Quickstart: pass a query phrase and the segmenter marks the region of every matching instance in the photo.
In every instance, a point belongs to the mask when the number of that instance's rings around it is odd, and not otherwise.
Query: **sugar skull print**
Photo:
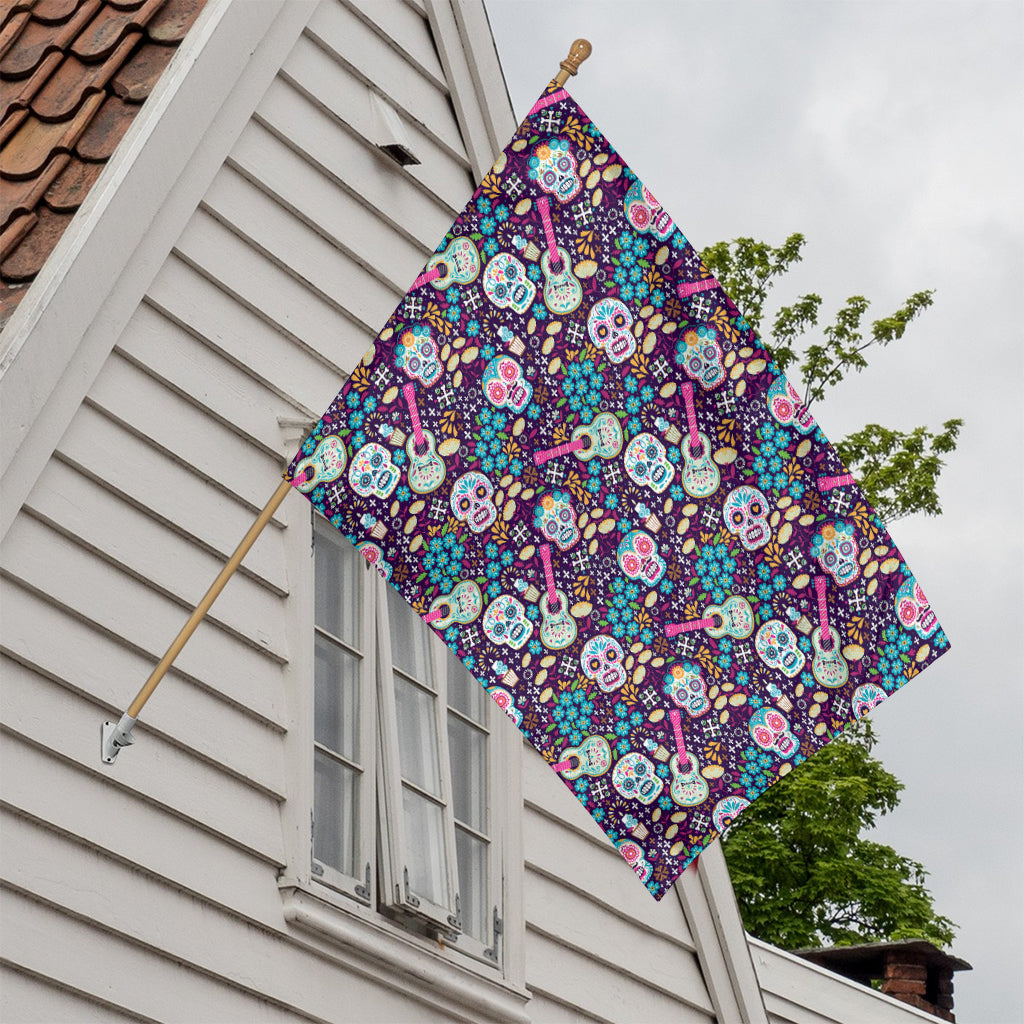
[[[580,658],[580,662],[584,675],[592,681],[597,683],[600,689],[607,693],[614,692],[626,682],[627,675],[624,666],[624,652],[617,640],[610,636],[603,634],[591,638],[585,643]]]
[[[912,630],[923,639],[931,638],[938,626],[938,621],[923,591],[913,577],[903,582],[895,595],[896,614],[902,626]]]
[[[746,550],[753,551],[764,546],[770,540],[771,534],[767,519],[768,513],[768,504],[763,494],[757,489],[748,485],[743,485],[732,490],[723,504],[723,518],[728,531],[737,536]]]
[[[450,499],[451,510],[460,521],[466,522],[474,533],[479,533],[490,527],[497,517],[497,509],[492,499],[493,487],[489,479],[481,473],[475,471],[464,474],[457,478],[452,488]]]
[[[652,804],[661,793],[664,786],[663,780],[656,774],[653,762],[638,752],[632,751],[620,758],[612,772],[612,783],[617,792],[624,797],[637,800],[644,805]]]
[[[814,418],[809,412],[798,392],[784,376],[780,375],[774,380],[767,393],[767,404],[772,416],[783,426],[794,426],[801,434],[807,434],[813,431],[816,425]]]
[[[664,493],[674,478],[674,469],[666,454],[666,449],[659,439],[649,433],[643,432],[636,435],[626,447],[624,455],[624,464],[627,475],[637,484],[650,487],[656,494]]]
[[[774,753],[783,758],[789,758],[796,752],[799,746],[791,730],[789,721],[781,711],[773,708],[759,708],[749,720],[749,733],[756,744],[763,749]]]
[[[594,345],[599,349],[605,351],[610,361],[617,364],[629,359],[636,351],[637,343],[632,331],[634,320],[633,314],[621,300],[609,297],[600,300],[591,307],[588,317],[588,333]]]
[[[392,566],[385,560],[383,551],[378,545],[372,542],[364,542],[358,545],[360,552],[366,560],[385,581],[390,581],[392,573]]]
[[[643,849],[636,841],[627,838],[616,843],[617,848],[623,857],[644,884],[648,881],[653,871],[653,865],[643,856]]]
[[[500,686],[488,687],[488,693],[501,710],[518,726],[522,723],[523,714],[516,708],[514,699],[509,691]]]
[[[811,557],[816,558],[824,571],[829,574],[839,587],[844,587],[855,581],[860,575],[860,567],[858,563],[858,549],[854,537],[854,524],[839,520],[834,522],[826,524],[814,535],[811,546]]]
[[[562,551],[567,551],[577,543],[580,537],[580,531],[577,525],[575,513],[568,492],[557,490],[542,496],[535,506],[534,527],[540,531],[547,540],[553,543]]]
[[[632,183],[625,196],[624,205],[626,216],[633,228],[642,233],[650,233],[660,240],[666,240],[674,230],[674,222],[650,191],[637,179]]]
[[[488,262],[483,274],[483,287],[487,297],[498,309],[507,309],[522,315],[534,300],[536,293],[536,286],[527,275],[525,265],[516,257],[508,253],[499,253]]]
[[[577,171],[577,161],[566,138],[552,137],[534,148],[529,160],[529,176],[546,193],[555,197],[559,202],[564,203],[576,197],[582,188],[583,183]]]
[[[533,386],[524,376],[522,368],[518,362],[510,356],[502,355],[492,359],[485,368],[482,380],[483,390],[488,401],[497,408],[507,408],[518,414],[523,412],[533,395]]]
[[[520,650],[533,633],[533,625],[526,616],[523,604],[518,600],[510,595],[502,593],[492,601],[485,611],[482,623],[484,633],[491,642],[498,645],[506,645],[515,650]]]
[[[852,697],[853,711],[857,718],[861,718],[886,698],[886,693],[882,688],[872,683],[865,683],[855,689]]]
[[[722,834],[733,822],[738,815],[749,806],[749,801],[739,796],[729,796],[718,801],[712,813],[712,819],[715,829]]]
[[[779,670],[790,678],[797,676],[803,669],[807,658],[797,644],[796,637],[788,625],[777,619],[773,619],[760,626],[755,637],[755,648],[762,661],[768,666]]]
[[[403,331],[395,348],[395,364],[410,379],[417,380],[426,386],[432,386],[440,378],[443,368],[439,358],[437,346],[432,337],[430,326],[422,323]]]
[[[717,331],[709,325],[687,328],[676,343],[675,354],[675,362],[682,367],[688,376],[706,390],[710,390],[718,386],[725,378],[725,372],[723,352],[717,340]]]
[[[371,442],[362,446],[356,453],[349,470],[349,482],[356,493],[364,497],[388,498],[394,490],[400,477],[400,470],[392,461],[391,452],[380,443]]]
[[[659,582],[665,573],[667,566],[665,561],[659,553],[657,545],[653,538],[643,531],[635,530],[627,534],[619,544],[617,555],[618,563],[623,573],[628,577],[653,586]]]
[[[702,716],[712,709],[707,694],[707,685],[703,678],[700,666],[693,662],[685,661],[674,664],[664,678],[663,692],[670,698],[675,705],[686,712],[690,717],[697,718]]]

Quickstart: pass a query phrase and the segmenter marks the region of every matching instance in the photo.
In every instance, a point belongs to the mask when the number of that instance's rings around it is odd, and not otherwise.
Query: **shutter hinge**
[[[499,915],[497,906],[494,906],[492,928],[493,926],[494,943],[493,947],[484,950],[484,955],[496,963],[498,962],[498,955],[499,937],[502,933],[503,927],[502,919]]]

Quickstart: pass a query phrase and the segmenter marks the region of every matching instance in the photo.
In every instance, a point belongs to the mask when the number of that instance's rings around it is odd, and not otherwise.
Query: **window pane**
[[[359,761],[358,737],[360,709],[359,692],[359,660],[318,634],[315,640],[315,740],[351,760]]]
[[[456,654],[448,649],[446,666],[448,685],[448,704],[479,723],[483,724],[487,698],[487,693],[478,681],[470,674]]]
[[[481,942],[490,943],[491,939],[489,919],[487,865],[488,844],[456,827],[456,838],[460,902],[463,916],[463,930]]]
[[[407,864],[410,885],[413,891],[439,905],[446,906],[449,902],[445,865],[442,811],[441,807],[403,786],[404,819],[406,838],[406,847],[411,863]]]
[[[357,842],[358,798],[357,773],[333,760],[319,751],[315,751],[314,829],[313,846],[314,857],[322,863],[350,876],[362,876],[362,865],[355,864]]]
[[[425,691],[396,674],[394,680],[399,753],[402,776],[433,795],[440,795],[440,780],[436,718],[436,698]]]
[[[486,734],[449,713],[448,720],[449,747],[455,819],[478,831],[487,833],[487,759]]]
[[[315,620],[317,625],[358,649],[361,618],[360,614],[362,577],[358,574],[365,564],[354,545],[320,516],[315,516]]]
[[[394,665],[412,677],[432,687],[434,683],[429,677],[427,655],[427,642],[433,638],[429,629],[396,589],[389,585],[387,589],[388,608],[391,638],[392,658]]]

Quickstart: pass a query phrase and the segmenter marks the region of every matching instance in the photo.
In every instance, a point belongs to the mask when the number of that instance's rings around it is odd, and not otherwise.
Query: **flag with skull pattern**
[[[551,81],[289,466],[287,477],[375,566],[459,657],[592,815],[655,898],[760,794],[942,654],[949,645],[934,612],[888,532],[789,382],[668,213],[564,88]]]

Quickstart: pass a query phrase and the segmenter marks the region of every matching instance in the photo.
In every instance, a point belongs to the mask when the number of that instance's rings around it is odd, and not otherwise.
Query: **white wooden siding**
[[[329,907],[286,915],[281,890],[303,855],[293,765],[304,755],[289,738],[289,687],[312,684],[312,670],[296,679],[307,637],[308,570],[295,562],[295,536],[309,536],[309,507],[299,498],[287,500],[143,713],[137,744],[108,769],[98,763],[98,725],[123,709],[270,494],[296,443],[293,424],[318,418],[473,191],[482,140],[465,141],[455,110],[484,111],[495,97],[451,97],[446,72],[454,47],[448,38],[442,58],[430,24],[452,25],[472,12],[429,7],[422,1],[322,0],[247,121],[236,126],[233,146],[130,312],[7,535],[0,561],[4,614],[0,700],[4,981],[0,1017],[21,1021],[377,1021],[521,1018],[523,967],[509,964],[510,996],[486,967],[467,971],[366,912],[362,919],[396,966],[410,949],[421,967],[381,970],[352,952],[351,931],[317,934],[288,922],[336,913]],[[522,835],[503,840],[525,853],[508,890],[524,897],[506,906],[502,949],[525,964],[529,1020],[709,1022],[715,1011],[682,908],[673,894],[656,904],[550,768],[530,749],[524,752]],[[400,169],[372,145],[371,92],[395,106],[421,164]],[[480,1011],[445,1002],[471,982]],[[436,965],[448,972],[441,995],[423,980]],[[456,76],[468,82],[481,55],[470,55]]]

